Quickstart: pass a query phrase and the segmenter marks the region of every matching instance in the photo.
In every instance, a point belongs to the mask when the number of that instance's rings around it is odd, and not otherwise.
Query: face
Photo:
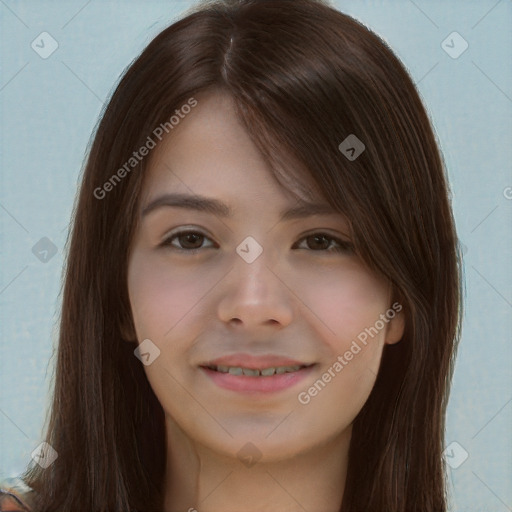
[[[229,97],[218,93],[197,97],[199,103],[152,153],[141,202],[142,217],[131,246],[128,271],[128,289],[137,339],[150,354],[144,371],[165,412],[168,432],[179,430],[192,442],[234,458],[248,441],[255,445],[261,458],[269,460],[293,456],[342,437],[365,402],[375,382],[384,344],[399,341],[403,330],[402,314],[392,305],[390,285],[382,278],[371,273],[352,250],[348,220],[336,212],[282,213],[304,205],[274,179],[267,164],[237,119]],[[225,204],[216,210],[193,207],[199,197]],[[274,375],[251,375],[257,369],[273,374],[272,367],[279,367]],[[164,195],[181,194],[181,202]],[[314,204],[327,205],[319,196]]]

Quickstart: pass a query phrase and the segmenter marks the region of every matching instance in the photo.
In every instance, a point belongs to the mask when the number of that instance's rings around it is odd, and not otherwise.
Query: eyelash
[[[332,249],[320,249],[316,250],[312,249],[306,249],[315,252],[340,253],[352,253],[354,248],[351,243],[332,236],[322,232],[315,232],[305,236],[298,241],[300,242],[311,237],[321,237],[337,243],[339,247],[336,247]],[[193,230],[184,230],[172,234],[165,239],[160,245],[162,247],[167,247],[178,252],[192,254],[194,254],[205,248],[202,247],[191,249],[176,247],[170,242],[176,238],[188,235],[198,235],[211,241],[209,237],[199,231]]]

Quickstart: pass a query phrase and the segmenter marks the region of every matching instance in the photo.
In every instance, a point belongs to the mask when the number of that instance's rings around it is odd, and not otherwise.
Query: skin
[[[341,214],[319,215],[279,222],[279,212],[296,204],[296,199],[273,179],[267,164],[236,117],[229,96],[218,91],[197,96],[198,104],[152,152],[141,201],[142,209],[164,191],[198,194],[222,200],[235,210],[232,219],[177,207],[160,207],[142,218],[131,245],[128,270],[129,295],[138,343],[148,338],[160,349],[160,355],[143,369],[165,412],[168,442],[165,511],[234,512],[334,512],[339,510],[343,495],[352,422],[364,404],[374,384],[384,344],[398,342],[403,334],[403,312],[387,323],[306,406],[298,401],[298,393],[309,389],[348,349],[361,331],[372,326],[391,306],[391,288],[386,280],[371,273],[351,250],[335,252],[326,248],[338,245],[332,238],[315,243],[311,236],[319,232],[350,243],[349,223]],[[316,363],[313,373],[293,387],[267,395],[251,395],[219,388],[197,365],[234,352],[283,355],[308,363]],[[250,265],[235,250],[247,236],[252,236],[264,250]],[[170,246],[159,245],[178,229],[200,231],[206,238],[174,237]],[[256,463],[246,467],[238,454],[249,442],[256,447]],[[195,254],[184,252],[187,248],[200,248]]]

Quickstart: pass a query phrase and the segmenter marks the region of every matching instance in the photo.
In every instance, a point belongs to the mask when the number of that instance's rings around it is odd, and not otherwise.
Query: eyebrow
[[[234,212],[228,205],[216,199],[195,195],[173,193],[162,195],[156,198],[143,208],[140,216],[144,217],[158,209],[165,207],[176,207],[210,213],[223,218],[232,217]],[[298,206],[287,209],[281,212],[280,217],[281,221],[308,217],[314,215],[341,215],[328,204],[315,204],[303,202]]]

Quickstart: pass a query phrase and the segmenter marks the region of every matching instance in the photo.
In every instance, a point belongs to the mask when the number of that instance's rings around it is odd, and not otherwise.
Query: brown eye
[[[179,252],[195,253],[203,249],[211,248],[215,245],[205,246],[202,244],[207,240],[211,241],[211,239],[200,232],[192,230],[188,230],[173,233],[160,244],[163,247],[168,247]],[[306,242],[305,247],[301,247],[296,244],[294,248],[306,249],[311,251],[333,253],[349,253],[353,251],[353,245],[346,241],[341,240],[324,233],[315,233],[305,237],[300,240]]]
[[[326,252],[351,252],[354,246],[350,243],[331,236],[324,233],[315,233],[303,238],[302,240],[306,241],[306,248],[313,251]]]
[[[180,243],[184,248],[191,249],[199,248],[202,244],[204,238],[202,235],[195,233],[189,233],[187,234],[183,234],[178,237]]]
[[[309,248],[316,250],[321,249],[319,250],[324,250],[328,249],[330,245],[330,241],[329,238],[323,235],[313,235],[306,238]]]
[[[208,248],[203,246],[204,241],[210,239],[198,231],[187,230],[175,233],[167,238],[162,242],[161,246],[170,246],[178,251],[189,252],[195,252],[202,248]],[[177,244],[172,242],[177,241]]]

